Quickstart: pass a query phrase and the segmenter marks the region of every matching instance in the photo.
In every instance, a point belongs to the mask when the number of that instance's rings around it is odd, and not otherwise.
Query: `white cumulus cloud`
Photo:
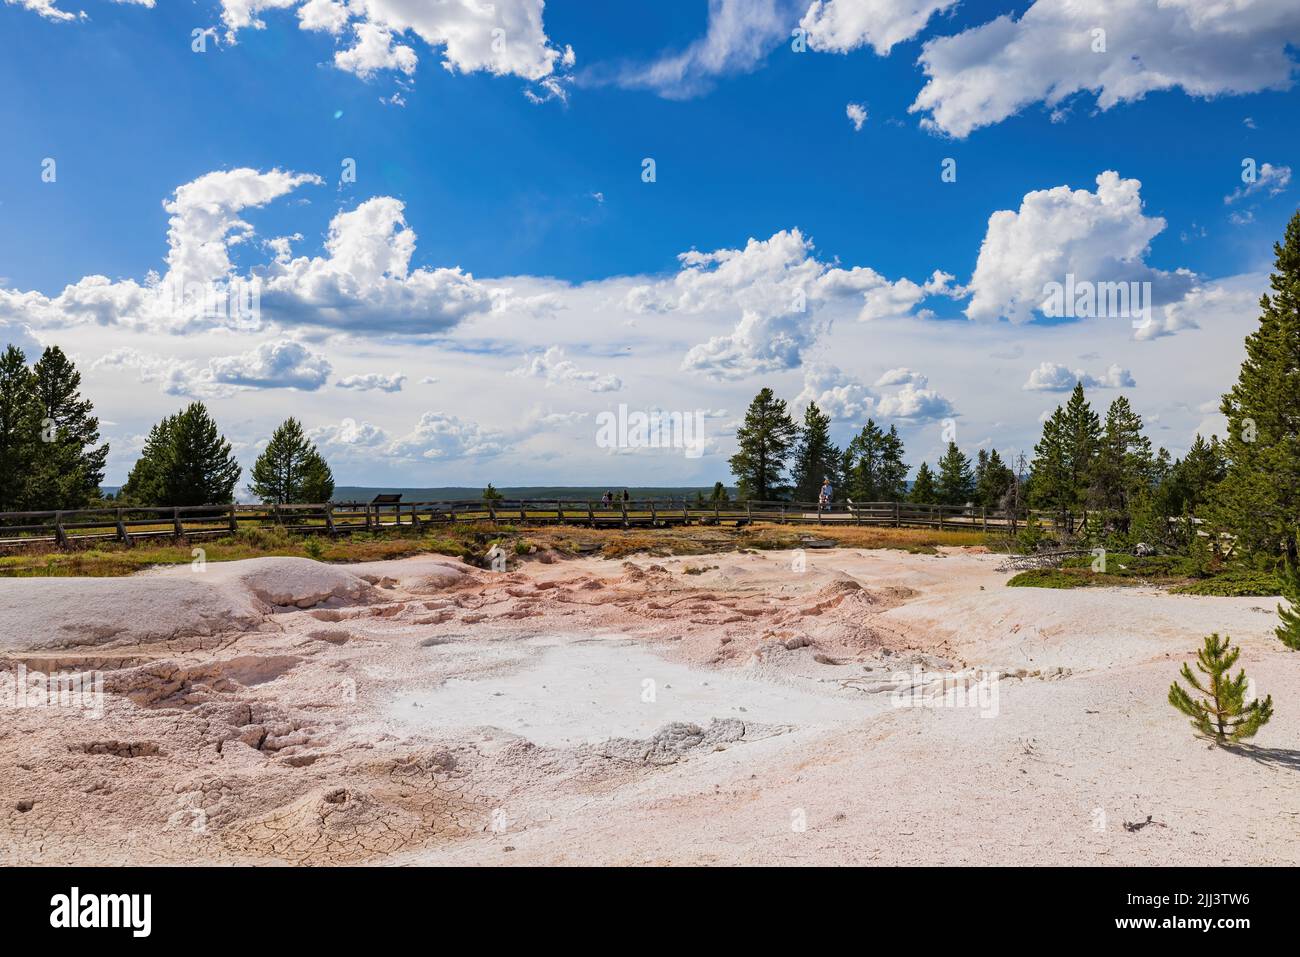
[[[910,315],[927,295],[952,295],[951,278],[938,273],[923,286],[906,279],[893,282],[868,267],[840,268],[817,259],[811,242],[798,228],[779,232],[765,240],[750,238],[743,249],[695,250],[678,255],[682,268],[670,279],[634,286],[623,299],[624,307],[636,313],[673,312],[734,314],[738,308],[741,317],[730,331],[690,348],[682,367],[722,380],[799,367],[806,349],[827,331],[826,307],[859,305],[858,318],[865,320]]]
[[[863,46],[869,46],[880,56],[888,55],[894,45],[911,39],[923,30],[932,16],[953,6],[958,0],[814,0],[799,23],[806,32],[809,48],[823,52],[846,53]]]
[[[1096,192],[1063,186],[1026,193],[1018,211],[1002,210],[991,214],[970,286],[973,295],[965,313],[970,319],[984,320],[1004,318],[1018,324],[1032,320],[1045,302],[1047,283],[1065,284],[1070,274],[1078,281],[1097,283],[1151,282],[1155,301],[1174,301],[1192,288],[1196,277],[1185,271],[1166,273],[1147,266],[1144,260],[1150,240],[1165,228],[1165,219],[1144,215],[1138,179],[1123,179],[1115,171],[1098,174]]]
[[[389,375],[375,373],[348,376],[337,381],[335,387],[360,391],[380,391],[389,393],[400,392],[407,377],[399,372]]]
[[[565,358],[563,350],[554,345],[541,354],[529,357],[523,366],[511,371],[512,376],[544,379],[546,386],[576,384],[596,393],[619,391],[622,387],[622,381],[616,375],[603,375],[594,371],[582,370],[571,360]]]
[[[1278,0],[1035,0],[1018,20],[1008,13],[953,36],[938,37],[925,42],[919,61],[929,79],[909,109],[925,114],[922,125],[958,138],[1005,119],[1038,101],[1055,110],[1076,94],[1093,93],[1101,110],[1141,98],[1153,91],[1178,89],[1201,98],[1291,87],[1295,66],[1286,47],[1300,43],[1300,4]]]
[[[1063,392],[1072,390],[1078,382],[1086,389],[1115,389],[1136,387],[1136,383],[1130,371],[1116,364],[1112,364],[1101,376],[1094,376],[1081,369],[1070,370],[1065,364],[1044,361],[1031,372],[1028,379],[1022,388],[1028,391]]]
[[[547,99],[563,95],[561,72],[574,66],[575,56],[570,47],[559,48],[551,44],[543,23],[544,0],[495,0],[491,4],[470,0],[259,0],[220,0],[227,42],[236,42],[240,30],[268,28],[263,12],[295,9],[300,29],[332,34],[342,45],[333,59],[336,67],[367,79],[384,70],[409,77],[416,72],[420,57],[414,43],[417,39],[441,54],[443,67],[453,73],[485,72],[500,76],[513,75],[540,85],[543,94],[531,94],[534,99]]]

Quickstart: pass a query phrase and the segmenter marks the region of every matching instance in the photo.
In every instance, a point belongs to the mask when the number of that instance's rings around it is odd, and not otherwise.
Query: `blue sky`
[[[1300,16],[1283,0],[1226,13],[1207,0],[1002,3],[935,0],[866,6],[855,0],[605,4],[500,0],[489,14],[471,0],[432,5],[403,0],[208,0],[152,4],[147,0],[5,0],[0,6],[0,335],[31,348],[56,342],[76,354],[114,447],[108,480],[121,479],[150,423],[193,397],[207,401],[248,460],[277,420],[296,413],[331,453],[340,480],[373,483],[680,481],[725,479],[733,423],[760,385],[832,408],[843,439],[869,415],[900,424],[916,463],[938,450],[942,422],[957,423],[960,445],[1030,450],[1040,414],[1061,400],[1054,390],[1079,371],[1096,379],[1101,404],[1124,390],[1175,453],[1213,423],[1213,400],[1230,382],[1274,242],[1296,207],[1295,63]],[[204,281],[263,276],[268,314],[247,326],[152,314],[132,297],[186,242],[220,244],[226,257]],[[1066,270],[1101,281],[1153,280],[1159,334],[1137,336],[1123,319],[1054,320],[1015,305]],[[701,457],[595,447],[594,417],[622,402],[633,408],[702,410],[715,440]],[[369,272],[372,241],[401,252],[392,271]],[[815,303],[800,319],[773,303],[798,287]],[[106,306],[89,312],[79,285],[98,275]],[[353,229],[329,252],[331,222],[361,209]],[[163,209],[192,183],[197,213]],[[678,260],[686,250],[737,252],[699,265]],[[267,187],[272,171],[320,178]],[[218,235],[193,219],[219,209]],[[191,51],[192,30],[208,28],[204,52]],[[1192,382],[1170,383],[1170,367],[1193,370]],[[339,182],[344,160],[355,160],[356,182]],[[867,111],[859,130],[845,110],[851,102]],[[946,158],[956,160],[956,182],[939,177]],[[656,181],[642,182],[644,158],[655,159]],[[237,170],[262,179],[203,179]],[[1243,160],[1265,172],[1243,184]],[[1087,49],[1099,24],[1108,49]],[[297,236],[280,256],[267,241]],[[56,161],[55,181],[41,179],[45,159]],[[500,26],[505,53],[490,49]]]

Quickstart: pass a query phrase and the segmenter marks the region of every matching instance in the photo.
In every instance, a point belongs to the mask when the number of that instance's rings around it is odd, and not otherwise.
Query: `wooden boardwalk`
[[[893,502],[849,503],[821,509],[814,503],[779,502],[697,503],[661,499],[618,502],[608,508],[595,501],[460,501],[385,503],[333,503],[274,506],[258,505],[221,505],[173,507],[130,507],[0,513],[0,549],[50,544],[61,547],[100,542],[130,543],[150,539],[186,539],[237,535],[241,530],[278,528],[298,534],[343,535],[405,530],[428,530],[457,523],[486,523],[496,525],[569,525],[593,528],[660,528],[697,525],[736,526],[764,523],[790,525],[924,527],[946,530],[1015,531],[1022,527],[1026,516],[1012,517],[1002,512],[971,506],[943,506]],[[1047,513],[1034,512],[1046,531],[1060,527],[1060,520]]]

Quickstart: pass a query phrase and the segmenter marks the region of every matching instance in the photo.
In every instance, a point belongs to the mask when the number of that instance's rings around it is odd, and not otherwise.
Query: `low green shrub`
[[[1170,590],[1176,594],[1230,597],[1278,596],[1281,591],[1281,582],[1275,574],[1248,570],[1229,570],[1210,578],[1194,581],[1176,587]]]
[[[1090,583],[1086,576],[1065,572],[1059,569],[1033,569],[1019,573],[1006,582],[1008,587],[1031,587],[1065,589],[1087,587]]]

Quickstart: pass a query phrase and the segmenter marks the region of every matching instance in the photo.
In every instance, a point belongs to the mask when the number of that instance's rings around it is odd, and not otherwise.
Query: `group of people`
[[[602,508],[611,508],[620,498],[619,494],[607,490],[602,497]],[[631,499],[628,490],[624,489],[621,494],[621,502],[626,503]]]

